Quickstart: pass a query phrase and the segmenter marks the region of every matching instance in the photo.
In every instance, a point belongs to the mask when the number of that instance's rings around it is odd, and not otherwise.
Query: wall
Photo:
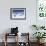
[[[30,37],[32,37],[32,31],[33,33],[31,26],[32,24],[36,24],[36,0],[0,0],[0,34],[2,34],[6,32],[10,32],[9,28],[18,26],[19,28],[19,32],[29,32],[30,33]],[[10,20],[10,8],[26,8],[26,20]],[[0,36],[0,38],[1,38],[1,37]]]

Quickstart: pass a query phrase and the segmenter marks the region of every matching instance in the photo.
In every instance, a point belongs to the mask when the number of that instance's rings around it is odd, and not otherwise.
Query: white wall
[[[30,36],[32,36],[32,32],[33,32],[31,28],[32,23],[33,24],[36,24],[36,0],[0,0],[0,34],[2,34],[6,32],[10,32],[9,28],[18,26],[19,28],[19,32],[29,32],[30,34]],[[10,8],[26,8],[26,20],[10,20]]]

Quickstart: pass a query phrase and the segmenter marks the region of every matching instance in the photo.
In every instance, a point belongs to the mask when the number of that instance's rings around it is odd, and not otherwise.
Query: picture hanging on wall
[[[26,18],[26,8],[10,8],[10,18],[13,20],[25,20]]]

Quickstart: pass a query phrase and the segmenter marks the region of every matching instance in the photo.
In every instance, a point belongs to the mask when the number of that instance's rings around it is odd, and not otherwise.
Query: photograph
[[[20,19],[26,19],[26,8],[11,8],[10,11],[10,17],[11,19],[15,19],[20,20],[18,19],[22,20]]]

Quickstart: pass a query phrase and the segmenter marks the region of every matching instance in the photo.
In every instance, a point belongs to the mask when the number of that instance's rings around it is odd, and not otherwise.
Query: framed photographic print
[[[36,11],[37,9],[36,16],[36,24],[40,26],[41,24],[41,26],[44,25],[42,26],[46,25],[46,0],[37,0],[36,3]]]
[[[14,20],[22,20],[26,19],[26,8],[10,8],[10,18]]]

